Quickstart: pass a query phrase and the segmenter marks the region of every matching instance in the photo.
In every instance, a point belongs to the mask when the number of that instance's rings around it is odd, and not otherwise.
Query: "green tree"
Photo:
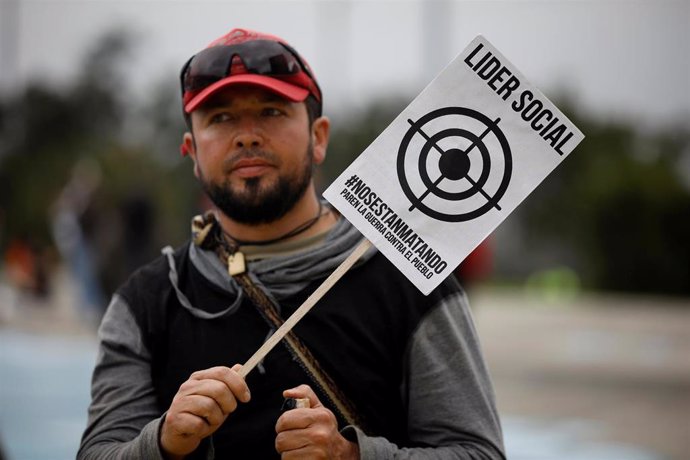
[[[576,257],[574,264],[586,286],[599,289],[649,293],[690,294],[690,245],[686,244],[690,231],[690,191],[681,173],[682,165],[690,151],[690,131],[685,127],[644,134],[626,122],[606,123],[588,119],[570,110],[571,118],[587,137],[556,172],[547,178],[516,214],[532,239],[541,239],[553,244],[567,246]]]
[[[19,236],[27,236],[39,246],[52,246],[51,219],[56,201],[74,175],[75,166],[86,160],[99,171],[102,179],[80,217],[84,231],[90,234],[96,250],[100,278],[107,294],[119,284],[135,264],[155,257],[162,244],[177,244],[187,235],[189,217],[198,200],[199,193],[189,168],[180,158],[175,142],[179,142],[183,124],[179,109],[179,95],[171,85],[160,85],[149,101],[132,102],[126,83],[125,71],[131,42],[129,35],[121,30],[105,34],[86,55],[80,73],[71,84],[57,88],[38,82],[30,83],[21,94],[0,100],[0,136],[3,140],[0,150],[0,220],[4,229],[0,234],[0,252],[4,252],[8,243]],[[141,232],[148,232],[145,245],[137,250],[138,260],[128,260],[126,245],[142,236]],[[138,219],[135,229],[127,222]],[[176,111],[170,101],[177,101]],[[144,135],[133,135],[134,130]]]

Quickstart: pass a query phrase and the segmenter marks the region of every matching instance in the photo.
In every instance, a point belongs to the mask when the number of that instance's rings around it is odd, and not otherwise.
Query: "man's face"
[[[235,221],[247,224],[257,224],[275,221],[287,213],[304,194],[311,183],[313,165],[322,163],[325,152],[325,146],[318,127],[319,119],[310,127],[305,104],[290,102],[267,90],[249,86],[233,86],[219,92],[192,113],[193,140],[189,132],[185,136],[185,141],[195,163],[195,173],[209,197],[222,212]]]

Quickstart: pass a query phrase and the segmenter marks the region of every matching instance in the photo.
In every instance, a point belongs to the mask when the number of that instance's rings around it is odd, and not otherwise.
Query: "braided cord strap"
[[[291,329],[285,336],[282,341],[292,355],[315,384],[327,398],[333,407],[347,424],[364,427],[355,410],[353,405],[322,367],[306,345],[305,345]],[[247,273],[234,275],[235,280],[242,286],[246,293],[253,302],[264,319],[277,330],[284,322],[271,301],[259,287],[255,285]]]
[[[266,322],[273,328],[277,330],[283,325],[284,321],[271,300],[251,279],[246,270],[242,254],[237,247],[233,247],[222,237],[216,218],[208,212],[205,216],[196,216],[192,222],[192,231],[194,244],[203,248],[214,250],[227,268],[229,273],[243,289]],[[312,381],[329,401],[330,405],[347,424],[354,425],[364,429],[363,421],[356,411],[354,406],[333,380],[321,366],[316,358],[309,349],[297,336],[291,329],[281,341]]]

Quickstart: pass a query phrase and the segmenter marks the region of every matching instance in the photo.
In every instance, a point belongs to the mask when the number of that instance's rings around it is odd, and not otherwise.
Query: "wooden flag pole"
[[[363,238],[356,248],[349,255],[282,325],[276,332],[269,337],[266,341],[242,367],[239,372],[242,377],[246,377],[284,337],[314,306],[330,289],[354,264],[373,244],[367,239]]]

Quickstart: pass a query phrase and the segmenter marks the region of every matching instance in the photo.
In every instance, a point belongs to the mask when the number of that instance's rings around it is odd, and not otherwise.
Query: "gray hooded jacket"
[[[362,459],[504,459],[501,430],[490,380],[482,357],[465,294],[460,290],[441,301],[418,325],[409,339],[405,359],[407,368],[406,379],[398,390],[406,401],[409,437],[416,444],[430,447],[402,448],[384,438],[367,436],[359,427],[347,426],[341,431],[347,438],[358,442]],[[164,415],[158,406],[151,376],[152,358],[138,325],[125,299],[115,294],[99,328],[99,351],[92,381],[92,399],[87,426],[78,455],[79,459],[123,459],[128,458],[163,459],[157,439]],[[280,300],[302,290],[313,280],[324,278],[343,261],[363,236],[342,217],[321,246],[288,256],[271,258],[249,263],[249,271],[254,281],[279,304]],[[194,266],[212,283],[236,296],[236,301],[227,310],[237,308],[244,294],[212,251],[201,250],[190,243],[189,256]],[[181,305],[194,315],[210,315],[191,304],[177,286],[177,272],[170,248],[163,250],[168,260],[169,277]],[[376,251],[372,249],[358,263],[366,265]],[[213,458],[212,445],[205,456]]]

